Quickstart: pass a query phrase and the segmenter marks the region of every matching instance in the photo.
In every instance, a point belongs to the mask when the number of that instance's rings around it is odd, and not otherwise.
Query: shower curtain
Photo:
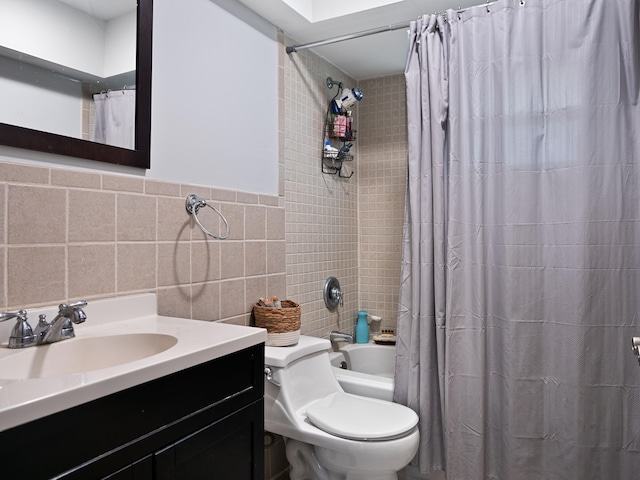
[[[636,0],[499,0],[493,6],[424,17],[413,23],[406,72],[409,149],[409,172],[398,327],[395,400],[413,407],[420,415],[421,447],[414,461],[423,472],[446,469],[448,480],[499,480],[638,479],[640,464],[640,371],[629,340],[640,332],[640,8]]]
[[[135,149],[135,107],[136,91],[132,89],[125,89],[105,92],[94,95],[95,112],[94,125],[91,140],[97,142],[129,149]]]

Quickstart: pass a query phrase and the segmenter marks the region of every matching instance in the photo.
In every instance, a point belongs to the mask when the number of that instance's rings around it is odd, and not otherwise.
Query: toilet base
[[[318,460],[313,446],[299,441],[290,439],[285,437],[284,439],[286,446],[286,456],[290,466],[289,476],[290,480],[334,480],[330,475],[326,468],[321,465]]]
[[[309,444],[295,440],[285,438],[286,448],[286,456],[290,465],[289,480],[397,480],[398,478],[395,472],[373,472],[369,471],[365,472],[356,471],[338,472],[330,470],[320,462],[315,447]]]

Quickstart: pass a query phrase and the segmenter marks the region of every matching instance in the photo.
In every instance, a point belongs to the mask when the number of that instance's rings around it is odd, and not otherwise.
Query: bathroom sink
[[[74,327],[76,337],[51,344],[34,346],[22,349],[8,349],[8,340],[13,327],[12,322],[0,322],[0,432],[8,429],[112,394],[133,387],[144,384],[256,345],[266,340],[266,330],[253,327],[158,315],[156,294],[141,294],[136,295],[93,300],[83,309],[87,317],[85,322]],[[28,310],[29,319],[36,320],[41,314],[51,319],[58,313],[58,305]]]
[[[125,364],[150,357],[167,350],[177,343],[177,338],[171,335],[155,333],[132,333],[127,334],[100,336],[85,338],[77,338],[35,347],[31,347],[18,351],[12,355],[0,359],[0,377],[6,379],[31,379],[52,377],[93,371]]]

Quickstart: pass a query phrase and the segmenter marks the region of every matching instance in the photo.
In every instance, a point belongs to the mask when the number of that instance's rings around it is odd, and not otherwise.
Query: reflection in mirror
[[[0,144],[141,167],[149,168],[151,44],[152,0],[20,0],[0,0],[0,116]]]
[[[117,135],[110,130],[133,129],[135,114],[135,90],[124,91],[126,85],[135,85],[136,19],[136,0],[127,0],[102,2],[110,8],[95,8],[101,4],[50,0],[3,0],[2,18],[0,24],[0,83],[4,107],[0,111],[0,122],[77,138],[89,139],[133,149],[133,131],[122,131]],[[124,95],[114,95],[122,89]],[[96,120],[96,110],[101,114]],[[116,136],[124,138],[114,140]]]

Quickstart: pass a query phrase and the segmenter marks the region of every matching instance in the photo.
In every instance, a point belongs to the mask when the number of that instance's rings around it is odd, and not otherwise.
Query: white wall
[[[8,48],[60,65],[103,78],[129,71],[135,70],[135,41],[136,23],[135,9],[132,13],[107,22],[103,21],[62,3],[49,0],[0,0],[0,46]],[[114,64],[113,60],[106,56],[115,48],[123,52],[118,62]]]
[[[67,5],[53,0],[0,0],[0,89],[0,122],[82,139],[82,85],[78,80],[93,80],[135,71],[136,59],[136,18],[135,5],[132,0],[132,11],[120,17],[104,22]]]
[[[104,55],[103,77],[109,77],[135,70],[136,60],[136,51],[135,47],[136,43],[137,15],[135,9],[132,12],[110,20],[106,23],[104,43],[105,50]]]
[[[154,2],[151,169],[147,171],[0,146],[0,160],[40,164],[54,164],[143,175],[153,178],[268,194],[277,194],[278,174],[278,56],[277,29],[234,0],[183,0],[179,2]]]
[[[234,15],[210,0],[189,0],[180,2],[154,2],[154,23],[152,154],[150,176],[268,194],[277,194],[277,161],[278,157],[277,116],[277,30],[262,20],[258,30],[246,22],[255,23],[257,18],[244,8],[234,9]]]
[[[11,124],[72,137],[79,137],[82,131],[82,104],[81,99],[82,91],[81,84],[60,75],[51,75],[46,71],[38,67],[22,63],[15,60],[0,56],[0,122]]]

